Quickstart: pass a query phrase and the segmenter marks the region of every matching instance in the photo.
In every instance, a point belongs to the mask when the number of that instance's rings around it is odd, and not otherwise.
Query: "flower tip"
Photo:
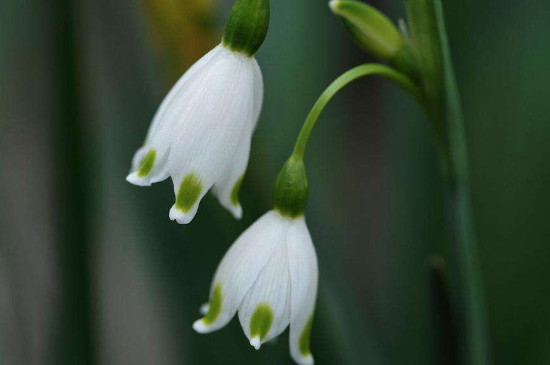
[[[243,211],[242,207],[238,201],[235,203],[227,199],[219,198],[220,203],[226,210],[230,212],[233,217],[238,220],[242,219]]]
[[[235,219],[240,220],[242,217],[243,211],[241,206],[239,205],[236,207],[232,207],[230,210]]]
[[[259,336],[254,336],[250,341],[250,345],[254,347],[257,350],[259,350],[261,346],[261,342]]]
[[[152,182],[148,179],[139,177],[137,172],[132,172],[134,173],[130,173],[126,178],[126,181],[134,185],[139,186],[150,186]]]
[[[202,318],[193,323],[193,326],[192,326],[195,331],[201,334],[204,334],[209,332],[209,328],[208,325],[205,324]]]
[[[340,0],[331,0],[330,2],[329,0],[329,5],[330,9],[334,12],[336,12],[338,6],[340,2]]]
[[[210,304],[208,303],[202,304],[199,310],[200,314],[204,316],[205,315],[207,314],[210,308]]]
[[[197,206],[196,205],[193,209],[186,213],[177,208],[174,204],[170,210],[169,214],[169,218],[173,221],[175,221],[180,224],[186,224],[190,223],[193,219],[195,215],[197,210]]]
[[[310,354],[309,354],[306,356],[301,358],[299,362],[297,362],[301,365],[314,365],[314,360],[312,355]]]

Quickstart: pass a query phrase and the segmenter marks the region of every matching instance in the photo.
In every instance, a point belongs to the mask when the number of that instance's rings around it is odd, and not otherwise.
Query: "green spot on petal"
[[[186,176],[181,183],[177,196],[176,203],[175,205],[177,209],[182,211],[186,213],[194,206],[198,199],[202,190],[202,183],[195,175],[191,173]]]
[[[240,187],[241,187],[244,176],[241,176],[236,182],[231,192],[230,199],[231,203],[236,207],[240,206],[239,205],[239,195]]]
[[[250,324],[250,334],[251,338],[259,336],[261,341],[265,338],[271,327],[273,320],[273,311],[267,303],[262,303],[257,307],[252,316]]]
[[[313,317],[311,315],[303,330],[299,338],[299,348],[300,352],[303,357],[310,355],[310,334],[312,325]]]
[[[217,318],[221,312],[222,300],[223,302],[221,284],[216,284],[213,291],[212,296],[209,303],[209,310],[207,314],[203,317],[203,322],[208,325],[212,324]]]
[[[151,171],[153,168],[156,157],[156,153],[155,149],[150,149],[149,151],[141,161],[139,169],[137,175],[140,177],[144,177],[148,175]]]

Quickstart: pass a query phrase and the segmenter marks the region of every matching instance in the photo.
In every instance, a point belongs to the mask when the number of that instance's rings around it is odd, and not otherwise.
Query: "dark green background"
[[[290,364],[286,334],[257,353],[249,346],[236,320],[223,330],[207,336],[195,334],[190,327],[207,297],[210,280],[220,259],[236,236],[271,206],[274,181],[313,102],[330,81],[350,67],[371,60],[355,47],[324,1],[273,0],[270,32],[258,56],[266,85],[264,110],[253,141],[251,161],[241,194],[245,219],[236,223],[210,195],[205,198],[194,222],[185,227],[168,220],[168,211],[174,199],[170,181],[139,189],[124,181],[133,152],[141,144],[152,115],[173,80],[166,82],[166,63],[152,43],[147,17],[139,1],[3,0],[0,7],[0,364]],[[312,350],[318,364],[426,364],[434,361],[428,283],[428,263],[432,253],[444,254],[443,190],[426,120],[408,95],[379,79],[361,80],[343,91],[322,115],[306,156],[311,191],[307,219],[319,255],[320,277],[318,308],[313,328]],[[550,166],[550,4],[546,1],[444,0],[447,27],[463,103],[471,159],[474,206],[491,335],[494,364],[547,364],[550,360]],[[395,20],[405,16],[403,3],[392,0],[373,3]],[[221,2],[219,17],[221,26],[231,3]]]

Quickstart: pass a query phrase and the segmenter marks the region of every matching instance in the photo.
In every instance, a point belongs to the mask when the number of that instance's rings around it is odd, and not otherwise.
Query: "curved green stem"
[[[419,103],[419,104],[424,105],[421,92],[413,80],[405,75],[387,66],[380,64],[364,64],[351,69],[343,74],[330,84],[321,95],[313,106],[304,123],[296,142],[292,155],[301,159],[303,157],[311,132],[316,124],[318,118],[330,100],[343,88],[355,80],[367,76],[381,76],[398,85],[404,89],[412,93]]]

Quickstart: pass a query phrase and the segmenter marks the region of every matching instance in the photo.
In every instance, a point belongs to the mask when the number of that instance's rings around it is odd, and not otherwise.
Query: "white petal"
[[[155,114],[151,125],[149,129],[146,141],[150,139],[164,124],[174,122],[174,120],[166,117],[169,113],[170,109],[173,109],[180,100],[179,96],[186,85],[186,83],[202,69],[211,63],[210,61],[215,59],[222,51],[223,47],[220,44],[213,49],[201,58],[187,70],[171,89],[163,100],[159,108]]]
[[[251,125],[241,138],[238,149],[231,163],[221,177],[220,181],[216,182],[214,187],[213,192],[218,198],[221,205],[231,212],[236,219],[242,218],[242,208],[238,199],[239,188],[246,171],[249,160],[252,134],[257,124],[261,111],[263,100],[264,87],[262,74],[259,66],[254,58],[254,62],[253,117],[251,120]]]
[[[150,147],[142,147],[136,151],[133,157],[130,172],[126,179],[129,182],[135,185],[142,186],[149,186],[151,182],[147,179],[144,179],[138,175],[138,171],[140,168],[142,161],[149,152]]]
[[[220,287],[221,297],[221,308],[213,320],[209,323],[203,318],[194,323],[193,328],[200,333],[212,332],[226,325],[236,313],[246,294],[252,286],[267,263],[276,247],[280,244],[288,227],[289,221],[283,218],[276,211],[270,211],[265,214],[244,232],[229,249],[219,265],[213,280],[210,295],[211,300],[216,287]]]
[[[262,73],[260,68],[256,60],[254,58],[254,106],[252,132],[253,132],[256,126],[260,116],[263,104],[264,92],[264,86]]]
[[[175,221],[180,224],[189,224],[194,218],[198,210],[200,202],[208,190],[208,188],[205,189],[202,185],[200,192],[197,197],[192,206],[188,208],[183,209],[179,208],[177,202],[170,208],[169,215],[170,220]],[[177,195],[178,193],[176,190],[175,194]],[[176,184],[174,181],[174,187]]]
[[[290,277],[286,244],[286,235],[282,235],[278,244],[267,264],[250,290],[245,297],[239,309],[239,319],[244,332],[252,345],[258,349],[260,345],[274,338],[284,331],[288,325],[290,320]],[[257,328],[263,326],[263,332]],[[255,333],[252,333],[254,327],[256,327]]]
[[[158,150],[150,146],[144,146],[136,152],[133,158],[131,171],[125,180],[135,185],[142,186],[149,186],[154,183],[164,180],[169,176],[167,166],[168,148],[163,148]],[[154,153],[154,157],[152,161],[150,161],[151,167],[145,174],[142,174],[141,166],[145,159],[150,153]]]
[[[171,210],[171,218],[181,223],[187,223],[192,219],[203,196],[221,177],[232,161],[238,149],[241,138],[249,126],[253,113],[253,104],[254,60],[226,50],[217,57],[217,61],[197,74],[189,83],[188,92],[182,93],[182,109],[179,115],[180,121],[173,132],[168,164],[174,184],[174,191],[178,202],[182,183],[190,174],[199,180],[202,188],[199,195],[191,207],[182,210],[176,203]]]
[[[300,365],[310,365],[314,363],[313,358],[309,350],[309,332],[311,328],[317,293],[318,277],[318,266],[316,253],[304,218],[293,221],[288,233],[287,246],[291,280],[291,308],[289,346],[292,358]]]
[[[180,109],[179,103],[181,95],[187,84],[197,72],[205,67],[220,54],[223,46],[217,46],[198,61],[184,74],[172,88],[164,99],[156,113],[147,134],[145,145],[136,152],[133,159],[131,170],[126,180],[133,184],[141,186],[147,186],[165,179],[169,176],[167,162],[170,148],[171,136],[171,131],[177,122],[177,112],[173,112]],[[139,172],[143,159],[152,149],[155,153],[155,157],[152,168],[144,175]]]
[[[219,201],[222,206],[231,212],[236,219],[240,219],[242,216],[242,208],[239,201],[238,195],[242,181],[246,171],[249,159],[251,143],[251,136],[249,131],[242,138],[237,151],[231,164],[226,170],[222,176],[220,181],[216,183],[213,189],[213,193],[217,196]]]

